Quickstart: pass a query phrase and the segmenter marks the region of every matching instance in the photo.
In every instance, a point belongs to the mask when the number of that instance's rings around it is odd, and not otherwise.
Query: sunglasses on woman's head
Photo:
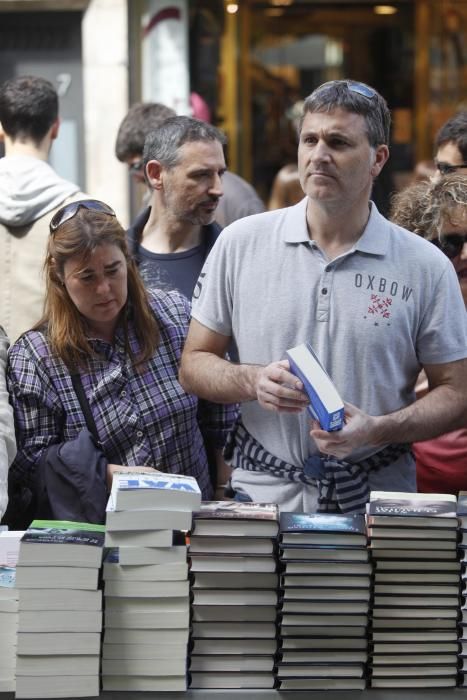
[[[451,234],[445,234],[439,237],[441,238],[430,239],[432,243],[444,253],[451,260],[455,258],[461,254],[463,247],[467,241],[467,234],[461,234],[453,233]]]
[[[98,200],[88,199],[86,200],[79,200],[66,205],[57,211],[51,220],[49,226],[50,233],[54,234],[61,225],[74,217],[81,208],[106,214],[112,216],[116,216],[115,212],[106,204]]]

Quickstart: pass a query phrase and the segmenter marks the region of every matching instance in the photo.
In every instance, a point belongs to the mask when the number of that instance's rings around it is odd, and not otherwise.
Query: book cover
[[[364,690],[366,687],[366,680],[363,678],[312,678],[288,677],[279,679],[279,686],[281,691],[326,690]]]
[[[5,567],[14,567],[16,566],[19,554],[20,541],[26,531],[20,531],[0,530],[0,566]]]
[[[192,514],[191,510],[170,509],[160,509],[150,508],[127,510],[116,510],[113,495],[111,492],[106,507],[106,526],[109,531],[115,532],[120,531],[161,530],[165,529],[178,530],[186,530],[190,529],[192,520]]]
[[[193,589],[226,589],[233,588],[243,589],[260,588],[270,590],[276,590],[278,586],[278,574],[274,572],[255,573],[254,575],[248,572],[231,572],[227,571],[211,572],[203,572],[192,572],[190,575]]]
[[[274,655],[255,655],[239,654],[235,655],[225,654],[192,654],[190,661],[190,672],[197,671],[220,672],[228,671],[241,672],[247,671],[256,672],[268,672],[272,674],[274,663]]]
[[[248,638],[244,639],[234,638],[227,638],[217,638],[213,639],[205,638],[193,638],[192,644],[191,654],[226,654],[240,656],[246,654],[265,655],[275,654],[277,649],[277,641],[273,638]]]
[[[275,557],[255,555],[248,555],[244,556],[238,555],[223,555],[213,554],[209,555],[191,553],[190,558],[192,572],[252,572],[275,572],[277,567]]]
[[[295,622],[289,625],[282,623],[280,630],[280,635],[282,640],[292,638],[304,638],[309,639],[313,638],[342,639],[364,639],[366,644],[368,618],[366,618],[362,624],[350,626],[339,621],[331,625],[319,623],[317,624],[302,624]]]
[[[52,566],[89,567],[100,567],[105,535],[105,526],[79,522],[48,520],[34,520],[21,538],[17,565],[40,566],[48,565]]]
[[[216,622],[198,622],[194,621],[192,624],[192,638],[206,638],[210,639],[221,638],[240,638],[243,640],[246,638],[259,638],[275,639],[277,634],[277,630],[275,622],[253,622],[247,621],[235,622],[237,621],[229,622],[224,621]]]
[[[104,691],[145,692],[185,692],[187,685],[186,673],[181,676],[132,676],[102,675],[102,687]]]
[[[229,501],[208,501],[202,503],[200,509],[193,514],[193,533],[197,535],[223,536],[276,537],[279,529],[279,513],[277,504]]]
[[[189,687],[195,689],[216,689],[220,690],[235,689],[266,689],[275,687],[275,681],[272,673],[258,672],[204,672],[192,671],[190,675]]]
[[[192,606],[192,618],[193,622],[237,622],[241,621],[258,622],[276,622],[277,610],[276,605],[250,606],[242,605],[244,606],[199,605]]]
[[[330,637],[319,636],[301,637],[282,637],[280,640],[280,651],[294,651],[320,652],[324,650],[329,652],[340,651],[357,650],[367,652],[368,640],[364,637],[344,637],[338,635]]]
[[[209,589],[193,589],[193,605],[217,605],[224,606],[277,605],[278,596],[276,591],[257,589],[247,589],[243,590],[227,589],[221,589],[217,590]]]
[[[303,343],[286,351],[286,355],[289,362],[291,372],[300,379],[309,398],[310,402],[308,409],[312,417],[318,421],[323,430],[331,431],[340,430],[344,423],[344,407],[343,402],[334,384],[309,343]]]
[[[367,543],[365,516],[359,514],[349,515],[340,515],[332,514],[280,512],[280,538],[283,544],[303,543],[301,544],[365,547]]]
[[[261,537],[212,537],[205,535],[200,536],[196,535],[190,536],[189,551],[193,553],[241,554],[273,555],[275,548],[276,540],[271,538]]]
[[[457,501],[456,496],[449,494],[416,493],[371,491],[368,509],[370,515],[389,515],[411,517],[450,518],[456,518],[456,513]]]
[[[319,561],[325,560],[330,561],[367,562],[369,558],[369,553],[367,549],[363,548],[353,548],[341,546],[337,547],[325,546],[317,546],[303,547],[298,544],[281,544],[280,551],[281,558],[285,560],[302,560],[300,559]]]
[[[155,470],[154,475],[147,473],[115,473],[112,483],[112,495],[114,503],[114,509],[118,511],[128,509],[149,509],[154,508],[172,510],[195,510],[199,508],[201,503],[201,493],[195,478],[184,475],[159,472]]]

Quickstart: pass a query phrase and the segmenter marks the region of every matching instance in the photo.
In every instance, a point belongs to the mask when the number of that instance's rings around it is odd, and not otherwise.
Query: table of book
[[[4,656],[18,648],[12,667],[17,698],[80,697],[95,697],[101,687],[103,700],[126,700],[144,695],[162,699],[290,699],[306,692],[327,700],[420,700],[430,697],[447,700],[467,689],[451,687],[466,680],[466,649],[467,605],[458,583],[467,579],[464,536],[467,524],[459,521],[451,502],[446,514],[430,513],[422,530],[409,523],[410,539],[396,516],[377,513],[354,516],[282,513],[279,520],[276,506],[268,504],[243,504],[250,514],[240,513],[241,504],[198,503],[193,520],[191,510],[111,510],[104,537],[109,550],[103,564],[104,598],[104,638],[100,645],[100,607],[93,606],[98,592],[98,578],[105,527],[81,524],[35,521],[21,539],[13,592],[19,600],[17,628],[11,626],[16,642],[4,647]],[[167,544],[128,543],[128,523],[138,522],[135,532],[167,534]],[[346,690],[313,690],[324,677],[327,687],[363,687],[371,678],[372,689]],[[53,570],[53,594],[61,570],[64,601],[47,593]],[[80,650],[82,628],[97,637]],[[73,626],[67,648],[62,651],[65,630],[63,620]],[[238,669],[230,662],[244,657],[256,663]],[[414,594],[398,596],[401,577]],[[82,569],[94,577],[77,586],[78,574]],[[82,608],[66,593],[69,588],[76,596],[81,589]],[[428,645],[428,649],[403,649],[408,637],[415,647]],[[188,660],[190,690],[184,691],[185,677]],[[459,629],[463,629],[461,655],[459,659]],[[190,574],[187,579],[187,531]],[[81,653],[83,661],[78,670],[75,661]],[[42,568],[48,585],[40,584]],[[58,659],[62,665],[62,673],[55,671]],[[0,694],[0,699],[10,700],[12,694]],[[148,524],[137,521],[149,514]],[[260,666],[263,656],[270,666]],[[179,519],[168,522],[171,513]],[[432,643],[440,644],[433,654]],[[122,512],[128,521],[120,523]],[[268,688],[280,684],[283,690]]]
[[[378,690],[368,689],[361,691],[287,691],[263,690],[189,690],[185,692],[159,692],[155,693],[143,692],[114,692],[108,691],[100,693],[99,700],[130,700],[150,698],[156,700],[293,700],[307,697],[326,700],[426,700],[430,698],[438,700],[460,700],[467,696],[464,689],[439,689],[402,689],[390,690],[384,689]],[[14,693],[4,694],[0,693],[0,700],[12,700]]]

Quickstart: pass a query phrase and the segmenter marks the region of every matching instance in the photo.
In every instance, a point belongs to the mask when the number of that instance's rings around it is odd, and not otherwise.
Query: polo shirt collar
[[[353,248],[353,250],[376,255],[384,255],[387,251],[389,243],[390,231],[390,223],[379,212],[375,204],[370,201],[370,215],[366,226],[362,235]],[[285,243],[301,243],[310,241],[306,219],[306,210],[308,198],[304,197],[299,203],[287,209],[283,238]]]

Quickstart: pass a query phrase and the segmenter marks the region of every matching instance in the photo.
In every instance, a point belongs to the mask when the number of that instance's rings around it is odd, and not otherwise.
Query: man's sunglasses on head
[[[455,258],[461,254],[463,247],[467,241],[467,234],[460,234],[455,233],[442,235],[439,238],[431,239],[429,240],[446,255],[451,260]]]
[[[326,89],[338,83],[344,83],[349,91],[356,93],[370,100],[371,100],[377,96],[377,92],[369,86],[363,83],[357,81],[349,80],[340,81],[334,80],[336,81],[329,81],[323,84],[316,88],[315,92],[320,91],[323,89]]]

